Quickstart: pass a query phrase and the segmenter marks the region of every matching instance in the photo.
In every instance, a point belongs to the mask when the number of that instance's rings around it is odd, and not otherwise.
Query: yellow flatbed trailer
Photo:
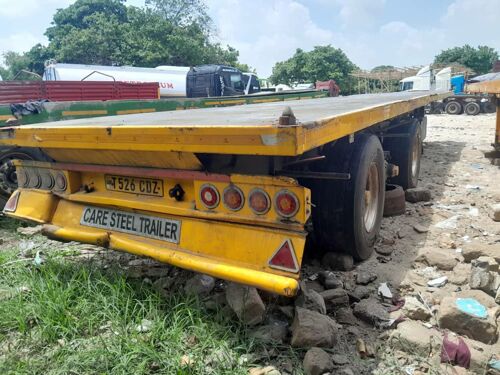
[[[90,243],[149,257],[184,268],[289,296],[297,292],[302,259],[307,237],[313,252],[319,253],[334,250],[349,252],[357,259],[366,259],[370,254],[379,229],[383,210],[386,178],[409,188],[417,183],[422,142],[426,132],[425,105],[448,96],[448,92],[404,92],[315,99],[290,103],[267,103],[242,106],[73,120],[0,129],[0,145],[39,148],[51,161],[15,161],[19,188],[11,196],[4,209],[6,215],[43,224],[45,234],[53,238]]]
[[[486,81],[470,84],[467,85],[465,90],[470,93],[477,93],[490,94],[494,100],[496,107],[496,128],[494,141],[492,145],[495,149],[495,157],[500,157],[500,80],[495,80],[493,81]]]

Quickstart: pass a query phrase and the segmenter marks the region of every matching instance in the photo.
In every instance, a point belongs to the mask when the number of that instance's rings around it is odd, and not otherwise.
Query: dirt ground
[[[464,282],[451,282],[440,288],[430,288],[424,283],[415,282],[429,265],[414,261],[424,249],[438,249],[449,252],[450,259],[456,259],[457,264],[465,264],[462,254],[463,247],[472,244],[486,244],[496,247],[500,254],[500,223],[492,220],[492,205],[500,202],[500,168],[491,164],[483,155],[483,151],[489,150],[494,136],[495,115],[467,116],[429,115],[419,185],[430,190],[432,197],[431,201],[406,204],[406,214],[383,219],[381,235],[376,245],[376,251],[370,259],[355,266],[351,272],[334,272],[349,295],[350,305],[342,310],[342,320],[338,309],[329,311],[328,315],[339,324],[337,345],[327,352],[335,356],[333,374],[403,374],[416,375],[425,373],[434,374],[468,374],[458,367],[445,369],[433,360],[413,351],[411,339],[409,348],[388,345],[395,325],[390,328],[377,326],[362,319],[355,313],[357,301],[372,300],[385,307],[390,306],[378,300],[377,291],[380,283],[386,283],[392,292],[402,298],[419,295],[430,305],[439,306],[440,300],[457,292],[470,289],[468,282],[470,267],[462,272],[460,267],[447,270],[435,269],[430,273],[448,276],[450,280],[462,277]],[[252,374],[300,374],[303,370],[286,358],[287,349],[280,348],[275,356],[269,356],[260,366],[272,365],[276,368]],[[284,302],[263,297],[267,305],[268,316],[264,322],[281,321],[289,328],[288,336],[282,339],[286,348],[290,338],[292,318],[283,316],[281,306],[290,307],[290,302]],[[145,271],[132,266],[141,265],[134,257],[117,253],[115,257],[108,255],[100,260],[103,264],[120,260],[131,273],[144,272],[152,281],[173,271],[158,271],[158,275],[152,275]],[[310,288],[321,292],[325,289],[318,281],[317,276],[324,268],[318,260],[304,267],[304,278]],[[1,227],[0,232],[5,246],[12,246],[20,239]],[[500,353],[499,344],[490,343],[477,350],[485,353]],[[427,324],[428,328],[439,326],[432,315],[427,321],[414,320],[420,324]],[[480,363],[470,373],[486,374],[486,363]],[[374,274],[373,280],[360,283],[357,277],[361,274]],[[373,348],[374,353],[360,351],[360,342]],[[81,245],[82,251],[87,256],[90,251],[88,246]],[[388,318],[398,317],[402,312],[388,313]],[[304,355],[305,350],[299,349],[299,357]],[[78,245],[72,244],[72,250],[78,249]],[[417,329],[415,335],[422,336]],[[150,261],[144,267],[152,266]]]

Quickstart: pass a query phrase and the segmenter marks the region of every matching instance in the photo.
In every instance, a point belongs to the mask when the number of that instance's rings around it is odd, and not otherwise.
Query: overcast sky
[[[218,40],[224,44],[228,44],[240,50],[240,61],[256,68],[260,77],[268,77],[275,62],[289,58],[298,47],[310,51],[314,46],[330,44],[343,49],[351,60],[361,68],[368,69],[378,65],[387,64],[401,67],[426,64],[432,62],[434,56],[443,49],[468,43],[474,46],[488,45],[500,51],[500,0],[277,0],[207,0],[210,14],[216,23]],[[70,0],[0,0],[0,53],[10,50],[25,51],[38,42],[47,43],[43,33],[50,23],[55,10],[74,2]],[[128,0],[128,4],[143,6],[143,0]]]

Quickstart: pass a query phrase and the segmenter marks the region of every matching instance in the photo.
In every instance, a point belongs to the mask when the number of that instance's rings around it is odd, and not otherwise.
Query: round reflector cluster
[[[295,194],[287,190],[282,190],[276,194],[275,199],[275,207],[278,214],[283,217],[288,218],[294,216],[298,212],[299,206],[299,202]]]
[[[58,172],[55,177],[55,189],[59,191],[63,191],[66,190],[67,186],[67,182],[66,177],[63,172]]]
[[[264,190],[256,188],[251,191],[249,195],[249,205],[253,212],[259,215],[266,214],[270,210],[271,206],[271,202],[268,194]]]
[[[219,193],[216,187],[210,184],[205,184],[201,186],[200,194],[200,198],[203,203],[207,208],[212,209],[218,206],[220,200],[219,195]]]
[[[238,211],[243,207],[244,203],[244,196],[241,190],[235,186],[229,186],[224,189],[223,196],[223,202],[226,208],[232,211]]]

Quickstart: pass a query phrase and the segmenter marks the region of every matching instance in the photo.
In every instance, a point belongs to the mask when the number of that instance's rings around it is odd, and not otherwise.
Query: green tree
[[[66,8],[58,9],[49,28],[44,33],[50,41],[47,47],[37,45],[24,54],[17,54],[14,59],[9,55],[10,59],[4,58],[4,64],[7,68],[2,75],[10,78],[18,69],[26,69],[42,74],[45,60],[52,59],[66,63],[114,65],[128,65],[150,67],[161,65],[182,65],[189,66],[214,63],[238,66],[238,51],[229,46],[225,47],[212,41],[212,22],[206,11],[206,7],[203,0],[147,0],[144,7],[125,6],[125,0],[77,0]]]
[[[275,85],[281,83],[288,84],[321,81],[332,79],[338,83],[343,93],[351,93],[353,89],[353,79],[349,74],[358,68],[353,64],[341,49],[334,48],[330,45],[325,46],[317,46],[311,51],[305,52],[301,49],[297,49],[294,55],[289,59],[285,61],[279,62],[273,67],[273,72],[270,78]]]
[[[475,48],[467,44],[463,46],[451,48],[441,51],[435,58],[434,63],[439,64],[447,64],[458,63],[473,70],[476,74],[484,74],[490,71],[494,62],[499,59],[498,52],[493,48],[486,46],[479,46]]]

